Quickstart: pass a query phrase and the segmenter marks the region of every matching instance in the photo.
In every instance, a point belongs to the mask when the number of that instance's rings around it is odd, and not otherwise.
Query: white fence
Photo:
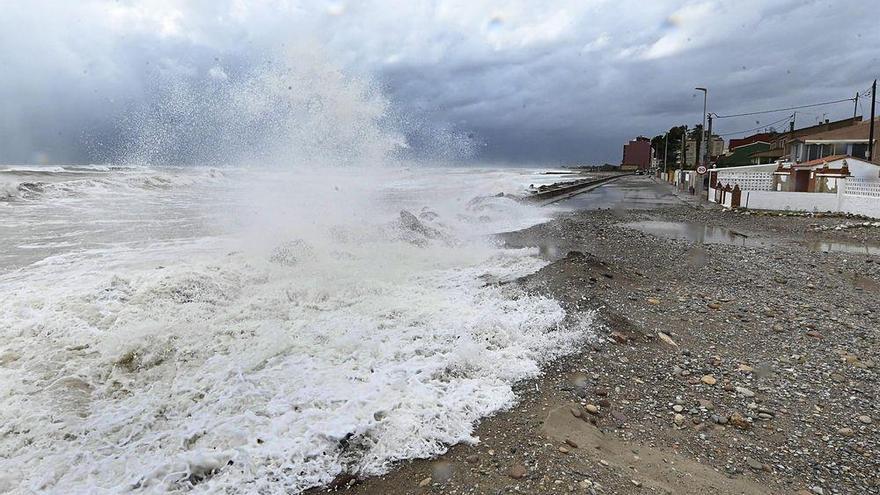
[[[848,196],[871,198],[876,198],[880,199],[880,181],[858,178],[846,178],[844,185],[844,194]]]
[[[762,177],[765,173],[759,172],[723,177],[719,173],[719,182],[724,185],[739,186],[742,191],[740,199],[740,207],[756,209],[851,213],[880,219],[880,181],[860,178],[848,178],[842,181],[844,187],[839,187],[836,193],[785,192],[772,190],[772,174],[765,175],[770,175],[769,185],[765,185]],[[725,206],[731,206],[731,193],[717,195],[725,197],[722,201]],[[708,197],[711,202],[716,202],[716,189],[710,188]],[[755,175],[760,177],[739,177]]]
[[[773,172],[729,172],[717,171],[717,180],[723,185],[739,185],[741,190],[760,191],[773,191]]]

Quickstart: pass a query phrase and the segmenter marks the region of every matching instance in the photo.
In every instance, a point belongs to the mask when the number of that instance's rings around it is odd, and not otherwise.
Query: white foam
[[[197,229],[165,241],[140,242],[135,235],[100,248],[72,251],[59,242],[55,255],[0,277],[0,319],[6,323],[0,355],[0,486],[15,492],[83,493],[158,492],[185,490],[240,493],[294,491],[326,483],[343,470],[367,476],[385,471],[396,460],[435,455],[455,442],[470,441],[475,420],[514,404],[513,383],[538,374],[542,363],[570,350],[589,335],[589,319],[564,327],[565,313],[555,301],[521,292],[511,285],[484,285],[484,280],[512,279],[544,266],[533,250],[500,249],[486,234],[539,221],[546,213],[505,198],[487,197],[502,182],[519,185],[523,172],[392,169],[318,174],[238,171],[229,183],[174,178],[174,189],[140,189],[116,203],[104,193],[76,207],[106,208],[105,215],[123,216],[123,204],[137,204],[136,197],[190,205],[200,197],[200,208],[171,208],[202,219],[183,224],[203,225],[205,211],[223,210],[224,234],[214,238]],[[406,233],[396,218],[401,207],[413,210],[426,230]],[[144,227],[163,217],[166,230],[178,228],[169,216],[154,212],[139,218]],[[71,217],[69,231],[84,228]]]

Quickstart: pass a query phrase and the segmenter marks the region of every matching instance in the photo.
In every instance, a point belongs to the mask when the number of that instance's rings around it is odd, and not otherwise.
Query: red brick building
[[[623,158],[621,164],[621,168],[643,170],[650,168],[652,156],[651,140],[643,136],[639,136],[623,146]]]

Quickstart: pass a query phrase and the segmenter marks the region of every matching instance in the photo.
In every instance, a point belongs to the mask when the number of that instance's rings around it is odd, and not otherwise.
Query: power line
[[[790,121],[794,116],[793,114],[774,122],[768,124],[764,124],[755,128],[739,131],[722,134],[718,134],[719,137],[729,136],[739,134],[750,132],[767,128],[784,121]]]
[[[796,106],[784,108],[769,110],[744,113],[727,115],[712,114],[718,119],[748,116],[755,115],[780,112],[784,111],[821,106],[846,102],[851,102],[855,100],[854,96],[853,98],[849,98],[831,101],[812,104]]]

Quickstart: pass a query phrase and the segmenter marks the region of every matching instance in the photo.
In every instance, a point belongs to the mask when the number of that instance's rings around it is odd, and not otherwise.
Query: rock
[[[628,420],[627,416],[622,413],[618,411],[613,411],[612,410],[611,415],[614,419],[616,421],[620,424],[624,423]]]
[[[684,409],[685,408],[681,405],[679,405],[677,404],[672,407],[673,411],[677,413],[681,413]]]
[[[431,484],[432,480],[430,477],[427,477],[419,482],[419,486],[421,487],[425,487]]]
[[[594,415],[598,414],[599,410],[599,409],[596,405],[592,404],[587,404],[584,408],[587,412]]]
[[[700,381],[704,384],[709,385],[711,386],[716,384],[717,380],[713,375],[709,374],[710,375],[704,375],[701,379]]]
[[[718,310],[722,307],[721,306],[718,302],[707,303],[707,307],[714,310]]]
[[[682,425],[684,422],[685,417],[681,414],[676,413],[674,416],[673,420],[676,425]]]
[[[870,416],[866,415],[861,415],[857,418],[861,423],[866,424],[870,424],[872,423],[872,419]]]
[[[721,425],[725,425],[728,423],[728,419],[726,416],[718,415],[716,414],[711,416],[712,421],[717,424]]]
[[[822,338],[822,335],[818,332],[814,330],[811,330],[806,332],[806,335],[813,338],[820,339]]]
[[[629,340],[627,336],[622,333],[618,331],[615,331],[611,332],[610,336],[616,343],[621,344],[626,344]]]
[[[565,442],[567,445],[571,447],[576,449],[579,447],[577,443],[574,441],[570,439],[566,439]]]
[[[564,446],[560,446],[558,449],[559,452],[563,454],[567,454],[571,451],[566,447]]]
[[[739,371],[750,373],[754,371],[754,368],[748,365],[744,364],[739,364],[737,368],[738,372]]]
[[[714,410],[714,404],[710,401],[706,399],[698,399],[698,404],[703,408],[707,410]]]
[[[755,393],[749,389],[744,387],[736,386],[738,387],[735,387],[736,392],[745,397],[750,398],[755,396]]]
[[[763,464],[752,458],[748,457],[745,460],[747,465],[752,469],[758,471],[763,470]]]
[[[509,477],[513,479],[521,479],[527,475],[527,469],[521,464],[514,464],[510,469],[508,473]]]
[[[678,347],[678,344],[667,334],[663,332],[658,331],[657,334],[660,339],[665,343],[669,345],[674,347]]]
[[[729,423],[733,426],[740,429],[747,429],[751,427],[751,423],[749,423],[747,419],[738,412],[734,412],[728,419]]]
[[[658,305],[662,302],[659,299],[655,298],[648,298],[647,300],[648,304],[654,305]]]
[[[582,410],[581,412],[580,408],[571,408],[570,410],[572,415],[577,418],[581,418],[583,415]]]
[[[837,433],[843,436],[850,437],[854,436],[855,432],[852,428],[845,427],[843,428],[838,429]]]

